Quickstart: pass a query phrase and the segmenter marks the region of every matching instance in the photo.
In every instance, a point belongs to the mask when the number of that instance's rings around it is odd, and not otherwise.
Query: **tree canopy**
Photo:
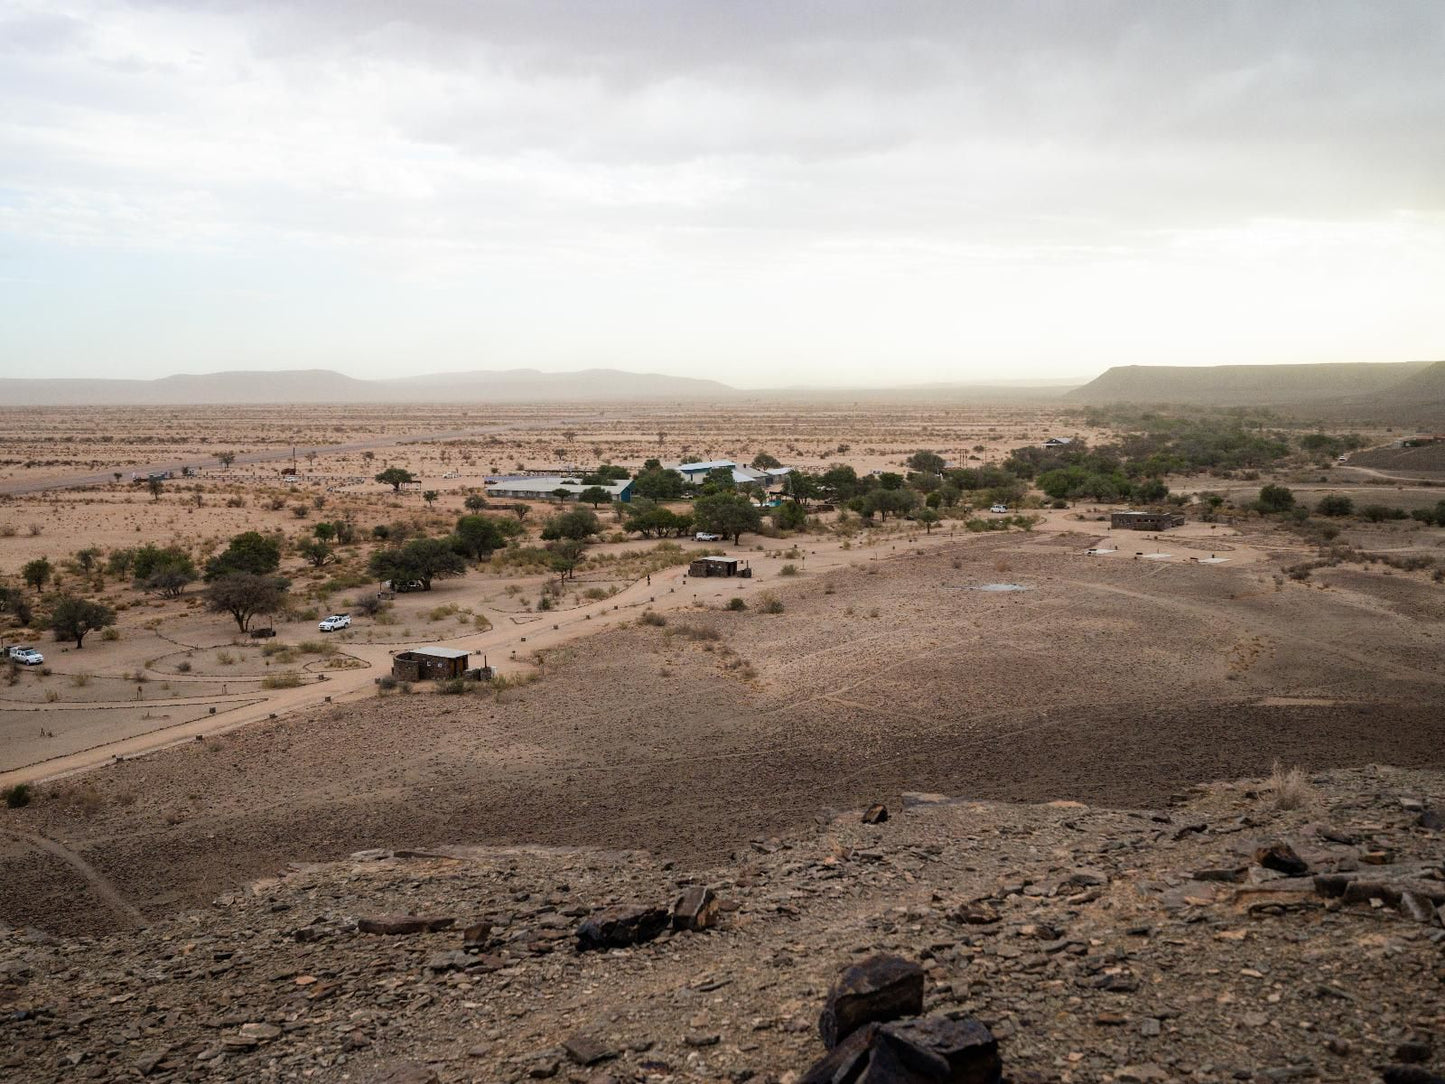
[[[740,541],[740,535],[745,532],[758,530],[761,525],[760,512],[748,498],[734,493],[723,492],[701,497],[695,502],[693,514],[696,526],[700,530],[732,537],[736,545]]]
[[[287,580],[275,576],[245,572],[234,572],[215,577],[206,588],[206,602],[210,611],[229,613],[236,621],[241,632],[247,632],[255,615],[273,613],[282,606],[289,584]]]
[[[246,573],[258,576],[264,576],[277,571],[280,561],[281,547],[278,539],[250,530],[234,537],[226,550],[206,563],[205,579],[209,582],[223,576],[235,573]]]
[[[57,604],[51,614],[51,627],[57,640],[74,640],[78,650],[83,648],[83,641],[88,632],[115,624],[115,613],[109,608],[95,601],[70,597],[66,597]]]
[[[462,576],[466,570],[465,561],[454,549],[455,540],[421,538],[412,540],[399,547],[374,552],[368,565],[375,578],[409,582],[420,582],[423,590],[431,591],[433,579]]]
[[[415,481],[414,475],[409,471],[399,467],[389,467],[375,475],[375,481],[393,486],[393,492],[399,492],[401,484]]]

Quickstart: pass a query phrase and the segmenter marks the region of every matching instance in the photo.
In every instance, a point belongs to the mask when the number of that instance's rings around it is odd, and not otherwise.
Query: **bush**
[[[1375,504],[1377,505],[1367,505],[1360,509],[1360,516],[1370,522],[1382,522],[1388,520],[1395,520],[1408,518],[1408,513],[1401,509]]]
[[[3,797],[7,808],[21,808],[28,805],[32,798],[32,791],[30,785],[21,783],[5,789],[0,793]]]
[[[728,610],[736,612],[744,611],[748,608],[744,599],[740,597],[734,597],[729,600],[726,606]]]
[[[662,615],[653,611],[645,611],[638,620],[642,624],[659,627],[667,625],[667,619]]]
[[[765,592],[760,596],[759,603],[759,607],[760,611],[766,614],[779,614],[785,611],[785,606],[783,601],[771,592]]]
[[[1355,505],[1350,497],[1340,494],[1330,494],[1321,498],[1317,504],[1315,509],[1317,513],[1324,516],[1339,517],[1352,515]]]
[[[398,684],[397,679],[391,675],[383,675],[378,679],[377,683],[380,689],[385,690],[391,690],[396,688]]]
[[[261,685],[263,689],[275,689],[294,688],[302,685],[302,678],[299,672],[292,670],[268,675],[262,680]]]
[[[789,577],[798,575],[799,571],[796,565],[790,563],[784,565],[780,570],[780,575]]]
[[[459,677],[443,681],[438,686],[438,692],[447,695],[466,695],[479,687],[478,683],[466,678]]]

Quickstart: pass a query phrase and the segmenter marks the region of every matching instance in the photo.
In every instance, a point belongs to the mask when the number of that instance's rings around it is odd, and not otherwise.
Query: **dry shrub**
[[[1303,770],[1298,765],[1285,770],[1280,761],[1276,759],[1266,788],[1272,797],[1274,807],[1279,810],[1293,810],[1303,808],[1313,803],[1316,797],[1314,789]]]

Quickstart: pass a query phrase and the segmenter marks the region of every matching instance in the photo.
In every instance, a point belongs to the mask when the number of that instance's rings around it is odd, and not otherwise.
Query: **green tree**
[[[233,572],[214,577],[206,588],[206,605],[211,611],[229,613],[235,620],[241,632],[247,632],[253,618],[259,614],[272,614],[282,606],[289,584],[287,580],[275,576],[245,572]]]
[[[83,648],[83,639],[89,632],[115,624],[115,613],[107,607],[91,600],[66,597],[57,604],[51,614],[51,627],[57,640],[74,640],[77,648]]]
[[[521,502],[511,505],[511,509],[516,516],[519,522],[523,521],[530,511],[530,506]]]
[[[559,582],[563,582],[574,573],[581,560],[585,544],[579,539],[560,538],[548,542],[549,566],[559,575]]]
[[[187,585],[197,579],[197,569],[188,551],[176,546],[161,548],[149,544],[136,550],[131,565],[135,586],[148,593],[155,593],[167,598],[178,598]]]
[[[1294,506],[1295,498],[1291,490],[1283,486],[1272,484],[1261,487],[1255,507],[1260,511],[1266,513],[1278,513],[1287,511]]]
[[[1149,478],[1133,486],[1133,494],[1136,499],[1145,503],[1157,503],[1169,495],[1169,487],[1159,478]]]
[[[334,523],[326,521],[316,523],[313,527],[313,534],[316,539],[323,542],[329,542],[338,535],[337,528]]]
[[[753,469],[760,470],[776,469],[782,466],[781,462],[773,456],[765,452],[759,452],[753,459],[750,464]]]
[[[433,506],[440,494],[435,490],[427,490],[422,493],[423,499],[429,507]]]
[[[264,576],[274,572],[280,567],[281,543],[275,538],[250,530],[234,537],[226,550],[206,563],[205,579],[209,582],[223,576],[235,573],[246,573],[257,576]]]
[[[760,512],[748,498],[734,493],[723,492],[701,497],[694,504],[694,521],[699,530],[731,537],[737,545],[743,532],[757,531],[761,525]]]
[[[793,531],[802,529],[807,523],[807,514],[803,506],[795,501],[785,501],[771,509],[771,517],[775,526],[781,530]]]
[[[578,494],[578,501],[592,504],[595,509],[603,503],[609,503],[611,499],[610,493],[600,485],[591,485]]]
[[[1330,494],[1321,498],[1316,505],[1316,512],[1321,515],[1333,517],[1342,517],[1351,515],[1355,509],[1351,498],[1342,494]]]
[[[488,507],[488,502],[485,496],[478,494],[469,494],[464,501],[464,507],[470,512],[478,512]]]
[[[921,473],[940,475],[946,466],[943,457],[932,451],[920,449],[911,456],[907,462],[910,468]]]
[[[462,555],[474,560],[486,559],[493,551],[506,546],[506,537],[501,526],[502,522],[493,517],[472,514],[460,517],[457,521],[454,533],[455,547]]]
[[[931,530],[940,522],[941,516],[939,512],[932,508],[926,507],[916,511],[913,515],[914,520],[924,525],[926,534],[931,534]]]
[[[421,582],[423,590],[430,591],[434,579],[462,576],[466,570],[465,562],[455,549],[455,540],[419,538],[410,541],[398,548],[378,551],[372,555],[369,565],[371,573],[378,579]]]
[[[324,539],[315,538],[313,539],[303,539],[297,543],[296,550],[303,559],[314,568],[320,568],[333,559],[334,555],[334,548]]]
[[[52,577],[53,567],[48,558],[40,557],[28,562],[22,566],[21,576],[24,582],[38,592]]]
[[[600,532],[601,524],[594,511],[584,508],[576,508],[570,511],[553,517],[545,524],[541,534],[542,540],[558,540],[562,539],[583,540]]]
[[[681,499],[684,494],[686,482],[683,476],[677,471],[663,469],[659,466],[646,467],[634,477],[633,491],[634,495],[656,501]],[[656,462],[649,459],[649,463]]]
[[[0,614],[8,614],[13,615],[16,621],[23,626],[28,626],[33,616],[31,605],[20,589],[0,584]]]
[[[223,468],[228,469],[232,466],[236,458],[235,452],[222,452],[217,455],[217,460]]]
[[[392,485],[394,493],[398,493],[402,484],[411,482],[415,480],[414,476],[411,472],[399,467],[389,467],[375,475],[375,482]]]
[[[147,485],[153,501],[158,500],[163,490],[163,484],[161,478],[148,478]]]
[[[74,553],[74,560],[81,570],[88,573],[94,568],[102,552],[96,547],[86,547]]]

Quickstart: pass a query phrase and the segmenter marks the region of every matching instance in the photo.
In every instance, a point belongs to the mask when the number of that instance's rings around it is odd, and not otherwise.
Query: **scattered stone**
[[[1255,853],[1254,858],[1257,865],[1291,876],[1301,876],[1309,872],[1309,866],[1293,849],[1287,842],[1276,842],[1260,848]]]
[[[985,1025],[973,1018],[952,1019],[944,1014],[886,1024],[870,1024],[855,1031],[798,1079],[798,1084],[991,1084],[1002,1080],[1002,1067],[996,1040]]]
[[[439,974],[454,971],[466,970],[476,959],[466,952],[461,950],[453,950],[446,952],[434,954],[427,959],[425,966],[429,971]]]
[[[721,1036],[716,1033],[703,1033],[691,1032],[684,1035],[684,1043],[690,1047],[703,1048],[714,1046],[720,1042]]]
[[[955,921],[970,925],[988,925],[1000,921],[1000,916],[997,910],[983,899],[962,904],[951,913],[950,917]]]
[[[617,1057],[617,1051],[593,1036],[579,1035],[567,1039],[563,1044],[563,1049],[574,1063],[586,1067]]]
[[[674,905],[672,919],[673,928],[677,930],[695,932],[704,930],[716,925],[718,910],[718,901],[712,889],[702,886],[690,886],[679,898]]]
[[[152,1073],[169,1052],[169,1048],[163,1048],[159,1050],[147,1052],[137,1059],[136,1067],[142,1076],[147,1076]]]
[[[1435,907],[1429,899],[1415,891],[1405,890],[1400,893],[1399,906],[1401,913],[1418,922],[1429,924],[1434,922],[1436,916]]]
[[[918,964],[896,956],[877,954],[843,969],[830,991],[819,1021],[819,1031],[825,1046],[830,1050],[859,1027],[872,1022],[883,1022],[920,1014],[923,1008],[924,972]]]
[[[883,823],[887,821],[889,815],[886,805],[882,803],[874,803],[864,812],[862,818],[862,823],[872,825]]]
[[[1242,883],[1246,880],[1249,867],[1244,866],[1229,868],[1208,868],[1196,871],[1190,874],[1191,878],[1198,881],[1230,883]]]
[[[358,919],[357,926],[359,932],[382,935],[407,935],[444,930],[451,927],[455,920],[451,917],[427,916],[393,914]]]
[[[426,1066],[410,1062],[403,1062],[384,1067],[363,1078],[364,1084],[439,1084],[439,1077],[436,1071]]]
[[[1107,885],[1110,880],[1109,875],[1101,870],[1089,868],[1077,868],[1070,873],[1065,883],[1088,887],[1097,887]]]
[[[1158,1066],[1150,1064],[1125,1066],[1116,1071],[1113,1080],[1119,1084],[1157,1084],[1157,1082],[1166,1082],[1171,1079],[1170,1074]]]
[[[490,939],[493,927],[491,923],[483,921],[467,926],[463,932],[463,950],[469,952],[479,952],[483,950]]]
[[[582,951],[624,947],[652,940],[668,926],[670,918],[668,909],[641,905],[619,905],[600,910],[584,921],[578,929],[578,948]]]
[[[1140,1027],[1140,1034],[1145,1037],[1158,1037],[1162,1032],[1162,1024],[1160,1020],[1156,1018],[1150,1017],[1143,1020]]]

